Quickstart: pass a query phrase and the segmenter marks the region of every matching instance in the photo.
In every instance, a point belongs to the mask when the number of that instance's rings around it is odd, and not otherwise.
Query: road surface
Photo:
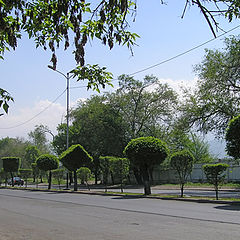
[[[238,239],[240,234],[240,205],[235,205],[183,202],[170,200],[166,200],[104,196],[68,193],[38,192],[0,189],[0,240],[74,240],[116,240],[120,239],[125,240],[150,240],[154,239],[171,240],[182,239],[186,240],[205,239],[209,240]]]

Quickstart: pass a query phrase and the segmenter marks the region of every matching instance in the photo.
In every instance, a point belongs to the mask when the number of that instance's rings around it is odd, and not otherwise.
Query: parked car
[[[24,180],[19,177],[13,177],[13,186],[16,185],[21,186],[19,185],[23,186],[24,182]],[[12,179],[10,179],[12,178],[8,179],[8,184],[11,185],[12,185]]]

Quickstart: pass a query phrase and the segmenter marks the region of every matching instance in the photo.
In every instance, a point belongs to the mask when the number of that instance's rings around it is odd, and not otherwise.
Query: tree
[[[59,164],[59,161],[57,157],[53,155],[47,154],[43,154],[38,157],[36,161],[37,165],[37,166],[40,170],[47,171],[49,172],[48,179],[48,184],[49,182],[48,189],[51,189],[52,176],[52,172],[51,171],[58,168]]]
[[[109,82],[112,77],[112,75],[96,64],[92,66],[85,64],[85,47],[88,41],[94,39],[98,40],[112,49],[115,44],[124,45],[128,47],[131,51],[138,35],[127,30],[129,26],[128,20],[131,19],[135,20],[135,14],[137,7],[136,1],[118,0],[105,0],[97,4],[93,1],[80,1],[74,0],[70,1],[64,0],[60,1],[56,0],[46,0],[14,1],[0,0],[0,58],[2,58],[5,51],[11,48],[15,50],[23,32],[27,33],[29,38],[33,39],[37,47],[41,47],[45,50],[49,48],[52,53],[51,61],[55,70],[57,62],[56,49],[63,45],[65,50],[70,46],[74,46],[73,54],[76,61],[79,66],[72,70],[75,76],[78,80],[85,79],[89,79],[88,88],[92,87],[99,90],[99,86],[105,87]],[[211,30],[215,36],[215,32],[213,26],[219,27],[215,16],[216,14],[225,16],[230,23],[234,17],[240,18],[238,1],[234,0],[185,0],[185,5],[182,17],[183,17],[188,6],[195,6],[199,7]],[[0,91],[0,101],[5,99],[5,90]],[[166,2],[161,0],[161,4]],[[4,106],[8,109],[8,104]]]
[[[61,168],[62,169],[56,169],[52,171],[52,173],[53,177],[57,180],[59,188],[60,190],[60,185],[62,180],[63,180],[65,170]]]
[[[27,188],[28,177],[29,179],[32,175],[32,169],[19,169],[20,176],[25,180],[25,185]]]
[[[226,137],[225,135],[226,143],[226,147],[227,153],[231,156],[236,159],[240,159],[240,115],[239,115],[231,120],[230,119],[229,125],[226,131]]]
[[[110,174],[110,159],[113,157],[109,156],[100,156],[99,159],[100,167],[103,179],[102,179],[103,181],[104,186],[105,184],[105,192],[107,192],[108,179]]]
[[[66,167],[69,171],[73,171],[74,173],[74,191],[77,191],[77,175],[76,171],[81,167],[88,167],[90,164],[92,160],[92,158],[88,153],[80,144],[75,144],[77,145],[73,145],[61,154],[60,159],[60,160],[65,168]]]
[[[5,172],[9,172],[11,174],[12,182],[12,186],[14,186],[13,179],[13,174],[14,172],[17,173],[19,168],[20,162],[20,158],[16,157],[4,157],[2,158],[3,164],[3,168]]]
[[[113,173],[113,174],[120,182],[121,193],[122,191],[123,193],[123,185],[124,181],[126,181],[129,175],[129,166],[130,168],[129,160],[126,158],[122,158],[116,157],[111,159],[111,169]]]
[[[79,102],[79,104],[76,109],[72,110],[70,115],[72,122],[72,126],[69,127],[69,145],[81,143],[86,150],[93,156],[93,162],[91,168],[95,176],[95,182],[96,184],[99,177],[99,155],[117,155],[121,156],[123,149],[127,142],[125,138],[125,123],[121,116],[122,115],[107,102],[105,97],[97,96],[93,96],[90,98],[83,102]],[[66,143],[66,125],[62,124],[58,126],[58,133],[55,137],[53,143],[54,149],[59,153],[65,149]]]
[[[40,153],[40,152],[36,146],[30,145],[26,148],[25,152],[26,150],[25,154],[25,158],[29,165],[30,167],[32,163],[35,163],[37,158],[39,157]]]
[[[214,185],[215,190],[216,194],[216,198],[218,201],[218,193],[219,185],[223,183],[225,178],[225,177],[224,173],[229,166],[228,164],[219,163],[217,164],[207,164],[203,165],[203,169],[209,183]]]
[[[44,154],[49,153],[49,147],[47,143],[48,141],[46,137],[46,133],[44,129],[42,128],[45,126],[41,125],[36,125],[34,130],[29,132],[28,135],[29,138],[31,143],[38,148],[41,153]]]
[[[13,99],[9,93],[5,90],[1,88],[0,89],[0,109],[2,108],[6,114],[7,113],[8,113],[9,106],[8,102],[11,101],[13,101]],[[4,115],[2,114],[4,113],[0,113],[0,116]],[[1,55],[1,51],[0,49],[0,53]]]
[[[9,176],[9,173],[3,170],[5,169],[1,168],[0,173],[0,180],[1,184],[4,179],[5,183],[5,188],[7,185],[7,180]]]
[[[215,50],[206,50],[206,54],[202,62],[195,67],[195,71],[198,75],[199,78],[197,88],[193,93],[186,93],[186,102],[183,108],[184,116],[186,120],[191,126],[194,125],[201,131],[205,133],[212,131],[216,133],[217,136],[222,136],[225,132],[229,120],[238,115],[240,111],[240,73],[238,67],[240,63],[239,55],[240,53],[240,41],[239,37],[225,38],[225,47],[223,51]]]
[[[88,188],[89,191],[90,189],[88,183],[88,182],[91,177],[91,170],[89,168],[85,167],[82,167],[77,170],[77,175],[80,179],[82,184],[86,183],[86,184]]]
[[[120,112],[123,118],[127,125],[127,131],[128,141],[133,138],[145,136],[154,135],[155,134],[154,130],[158,125],[164,126],[168,126],[173,119],[173,113],[176,113],[177,101],[177,94],[166,84],[161,84],[157,78],[153,76],[145,76],[143,81],[135,80],[134,78],[127,75],[121,75],[119,78],[119,84],[120,88],[114,93],[108,95],[108,101],[116,110]]]
[[[7,156],[12,157],[19,156],[17,157],[21,158],[21,168],[27,168],[28,166],[28,164],[26,160],[25,159],[25,151],[27,147],[29,144],[29,142],[21,138],[13,138],[5,137],[7,138],[2,138],[0,141],[0,158],[3,157]],[[0,162],[0,168],[2,167],[1,160]]]
[[[33,175],[33,182],[36,182],[37,185],[38,183],[39,169],[37,166],[37,163],[35,162],[31,164],[32,171]],[[37,181],[36,180],[37,178]]]
[[[124,153],[133,165],[139,168],[141,172],[144,184],[144,191],[145,195],[149,195],[151,194],[151,190],[149,182],[149,170],[151,167],[161,163],[167,158],[168,154],[168,149],[165,143],[158,139],[153,137],[139,137],[141,138],[132,139],[125,148]]]
[[[175,170],[176,170],[179,181],[180,186],[181,190],[181,197],[183,197],[184,186],[186,182],[187,178],[192,171],[194,159],[193,155],[187,150],[183,150],[173,154],[170,158],[170,166]]]

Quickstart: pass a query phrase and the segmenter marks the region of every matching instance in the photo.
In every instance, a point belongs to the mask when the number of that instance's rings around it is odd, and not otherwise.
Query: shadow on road
[[[127,195],[123,196],[119,196],[110,198],[114,200],[125,199],[137,199],[144,198],[144,195],[136,195],[132,196]]]
[[[216,209],[225,210],[236,211],[240,211],[240,204],[239,203],[237,204],[230,204],[221,206],[217,206],[215,207]]]

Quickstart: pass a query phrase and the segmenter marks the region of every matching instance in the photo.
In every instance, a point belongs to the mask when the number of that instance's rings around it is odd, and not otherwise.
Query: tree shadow
[[[110,198],[114,200],[127,199],[140,199],[146,197],[143,195],[124,195],[122,196],[118,196]]]
[[[240,203],[234,203],[225,205],[219,206],[214,207],[217,209],[224,210],[236,211],[240,211]]]

